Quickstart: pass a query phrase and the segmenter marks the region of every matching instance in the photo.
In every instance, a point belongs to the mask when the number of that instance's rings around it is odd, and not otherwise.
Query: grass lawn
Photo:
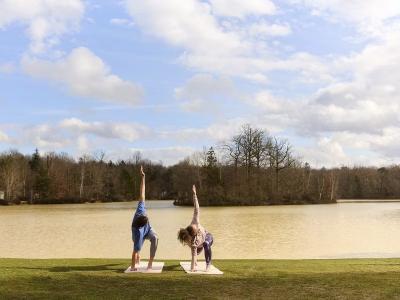
[[[214,264],[226,273],[221,276],[191,276],[184,273],[177,261],[166,261],[162,274],[122,274],[129,263],[129,259],[62,259],[40,260],[0,259],[0,299],[45,299],[49,298],[92,299],[180,299],[184,298],[225,299],[349,299],[400,299],[400,259],[358,259],[336,260],[215,260]]]

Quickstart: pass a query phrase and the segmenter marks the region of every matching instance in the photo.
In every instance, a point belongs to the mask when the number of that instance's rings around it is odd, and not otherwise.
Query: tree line
[[[129,201],[136,199],[139,194],[139,168],[142,164],[146,170],[147,199],[173,199],[177,205],[191,205],[191,195],[190,188],[193,183],[197,184],[201,205],[258,205],[281,204],[332,203],[338,198],[358,199],[373,198],[381,199],[390,198],[400,198],[400,166],[380,168],[371,167],[313,168],[296,156],[289,141],[268,134],[262,130],[245,124],[239,132],[228,141],[200,151],[171,166],[166,166],[142,158],[140,152],[135,153],[129,160],[105,161],[105,153],[101,152],[76,159],[65,153],[48,153],[40,155],[38,149],[31,155],[24,155],[14,150],[0,153],[0,191],[4,191],[4,200],[0,199],[2,204],[27,202],[33,204]]]

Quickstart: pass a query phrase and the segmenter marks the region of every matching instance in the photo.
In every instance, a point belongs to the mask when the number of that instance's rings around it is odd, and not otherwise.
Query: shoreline
[[[356,203],[395,203],[400,202],[400,199],[338,199],[334,202],[314,203],[295,202],[293,203],[251,203],[231,204],[227,203],[208,205],[210,204],[202,204],[201,207],[243,207],[276,206],[283,206],[306,205],[318,205],[333,204]],[[45,206],[50,205],[71,205],[98,204],[121,203],[125,203],[136,202],[139,200],[127,200],[125,201],[103,201],[70,202],[55,202],[33,203],[24,202],[22,203],[15,203],[1,204],[0,202],[0,207],[5,207],[10,206],[14,207],[23,206],[37,206],[41,205]],[[173,199],[162,199],[164,200],[150,199],[152,200],[145,200],[149,202],[155,201],[164,202],[172,202],[173,205],[177,207],[190,207],[194,205],[191,203],[178,203]]]
[[[295,205],[307,205],[330,204],[337,204],[336,200],[332,202],[307,202],[303,201],[285,202],[280,202],[276,201],[272,202],[260,201],[259,202],[255,201],[246,203],[247,202],[237,201],[223,202],[210,204],[208,203],[201,203],[200,205],[203,207],[235,207],[258,206],[271,206],[286,205],[290,206]],[[76,202],[72,201],[68,202],[60,201],[47,201],[32,203],[27,202],[29,201],[22,201],[19,203],[5,202],[0,200],[0,207],[5,206],[26,206],[49,205],[57,205],[80,204],[96,204],[117,203],[121,203],[134,202],[138,201],[136,198],[135,200],[115,201],[92,201]],[[148,201],[172,202],[173,205],[179,207],[189,207],[193,206],[193,202],[184,202],[178,201],[174,199],[153,199],[145,201]]]

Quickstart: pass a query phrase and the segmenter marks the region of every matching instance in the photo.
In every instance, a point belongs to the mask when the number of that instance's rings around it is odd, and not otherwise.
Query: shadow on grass
[[[373,263],[370,263],[366,264],[350,264],[353,266],[400,266],[400,263]]]
[[[164,266],[163,271],[174,272],[182,272],[183,270],[179,264],[174,265]]]
[[[121,264],[105,264],[105,265],[83,266],[61,266],[42,268],[44,267],[20,267],[15,269],[19,269],[38,270],[44,270],[44,271],[61,273],[64,272],[72,272],[76,271],[85,272],[102,271],[113,270],[117,270],[114,268],[110,268],[115,266],[119,266]],[[118,269],[117,271],[122,273],[124,271]]]

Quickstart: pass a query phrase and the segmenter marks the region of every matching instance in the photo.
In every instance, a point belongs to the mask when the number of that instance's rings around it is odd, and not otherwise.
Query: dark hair
[[[186,227],[186,230],[185,228],[181,228],[178,232],[178,236],[177,237],[180,242],[184,245],[187,244],[185,243],[191,240],[191,236],[188,231]]]
[[[186,227],[186,230],[191,237],[194,237],[196,234],[194,229],[192,225],[190,225]]]
[[[133,227],[138,228],[140,228],[144,226],[148,223],[148,217],[145,215],[141,215],[137,217],[136,217],[133,222]]]

